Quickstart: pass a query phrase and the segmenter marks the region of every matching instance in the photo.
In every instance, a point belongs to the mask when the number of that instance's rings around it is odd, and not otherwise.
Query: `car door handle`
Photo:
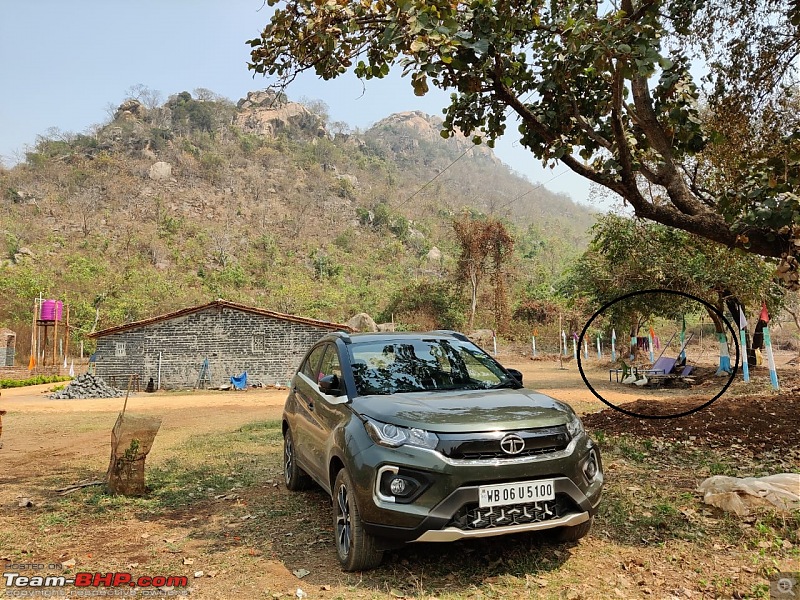
[[[307,407],[310,411],[313,411],[314,407],[314,401],[307,398],[303,395],[302,394],[298,394]]]

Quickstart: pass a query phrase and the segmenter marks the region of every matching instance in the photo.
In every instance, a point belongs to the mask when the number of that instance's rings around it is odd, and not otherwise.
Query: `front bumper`
[[[590,520],[590,515],[586,512],[568,515],[560,518],[537,523],[496,527],[479,530],[464,530],[454,527],[449,527],[439,530],[428,530],[413,541],[420,542],[449,542],[457,540],[498,536],[508,534],[545,530],[565,526],[575,526]]]
[[[589,520],[596,513],[600,500],[603,482],[599,451],[587,436],[582,433],[564,451],[522,459],[479,461],[453,461],[436,452],[409,447],[387,448],[376,446],[356,456],[354,468],[361,471],[358,481],[371,481],[371,489],[359,489],[359,497],[365,499],[359,505],[365,529],[372,535],[401,542],[418,541],[450,541],[459,539],[484,537],[578,525]],[[483,485],[533,480],[552,479],[556,496],[554,501],[479,510],[479,487]],[[388,466],[423,471],[430,475],[426,489],[410,503],[394,502],[376,490],[375,480],[378,472]],[[599,471],[592,481],[587,480],[581,467],[593,450]]]

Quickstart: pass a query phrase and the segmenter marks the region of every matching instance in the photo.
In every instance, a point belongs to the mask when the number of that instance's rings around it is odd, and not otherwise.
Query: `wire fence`
[[[667,331],[655,336],[651,345],[649,336],[637,336],[635,344],[635,356],[631,359],[632,339],[627,335],[617,335],[614,341],[609,334],[587,334],[582,340],[577,332],[570,333],[565,330],[560,334],[549,332],[530,335],[526,344],[518,339],[513,342],[501,339],[494,340],[489,344],[483,343],[484,348],[496,354],[508,352],[519,353],[539,359],[563,359],[573,360],[580,354],[581,359],[603,363],[638,361],[654,362],[662,355],[672,358],[678,357],[681,349],[680,331]],[[689,362],[713,364],[719,360],[721,346],[712,323],[705,327],[687,329],[684,338],[686,342],[683,350]],[[779,366],[792,366],[798,362],[798,351],[791,349],[787,350],[775,349],[775,358]],[[726,337],[726,347],[732,359],[736,357],[736,343],[729,333]],[[740,344],[740,364],[743,352]]]

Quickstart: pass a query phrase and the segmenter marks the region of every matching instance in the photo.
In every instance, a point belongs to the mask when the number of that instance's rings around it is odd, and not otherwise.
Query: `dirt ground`
[[[760,566],[745,544],[705,540],[701,545],[665,534],[662,527],[642,516],[650,531],[624,538],[618,531],[631,527],[608,514],[594,534],[573,546],[542,546],[535,542],[483,541],[479,543],[413,546],[389,553],[382,568],[366,574],[344,574],[337,568],[330,530],[329,503],[320,490],[291,495],[281,484],[279,440],[274,439],[265,480],[221,495],[209,493],[203,499],[156,514],[138,511],[136,504],[126,505],[111,517],[95,520],[79,503],[108,502],[81,490],[72,496],[78,511],[63,518],[55,488],[80,481],[102,478],[108,463],[111,430],[123,399],[51,400],[46,396],[52,385],[2,390],[0,409],[7,409],[0,452],[0,563],[59,563],[76,560],[73,570],[189,575],[192,598],[275,598],[307,595],[311,598],[409,597],[474,598],[505,597],[602,598],[607,597],[696,598],[724,597],[733,589],[756,589]],[[526,386],[570,403],[584,418],[588,431],[608,437],[628,434],[661,443],[687,443],[702,448],[739,447],[751,459],[767,452],[796,450],[800,402],[797,376],[790,369],[780,373],[786,393],[771,394],[763,368],[748,389],[738,383],[710,407],[682,419],[633,419],[609,408],[588,391],[575,365],[503,355],[502,362],[523,372]],[[169,464],[186,444],[234,431],[253,423],[279,420],[287,390],[251,389],[245,392],[167,392],[131,394],[127,411],[162,416],[162,426],[147,461],[148,467]],[[606,465],[607,481],[627,500],[641,496],[643,487],[655,494],[661,477],[678,480],[675,505],[715,524],[725,521],[719,514],[702,512],[691,494],[700,474],[682,473],[679,465],[665,465],[663,470],[643,467],[625,454],[627,446],[610,447]],[[691,389],[645,389],[609,382],[607,365],[586,367],[595,390],[609,403],[642,412],[702,404],[719,382]],[[800,570],[797,554],[788,538],[774,555],[764,546],[752,550],[776,568]],[[794,472],[800,468],[800,455],[793,454],[779,464]],[[689,533],[695,518],[679,515]],[[710,578],[709,570],[725,574],[721,584]],[[19,507],[21,499],[30,499],[30,507]],[[656,509],[644,507],[641,514],[648,516]]]

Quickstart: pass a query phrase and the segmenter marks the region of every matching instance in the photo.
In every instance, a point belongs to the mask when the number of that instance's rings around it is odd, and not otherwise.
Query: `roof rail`
[[[349,332],[343,331],[344,330],[339,330],[331,333],[330,335],[335,336],[341,339],[344,343],[349,344],[352,342]]]
[[[430,333],[449,335],[459,340],[468,342],[470,341],[468,337],[462,333],[452,330],[434,330],[429,332]]]

